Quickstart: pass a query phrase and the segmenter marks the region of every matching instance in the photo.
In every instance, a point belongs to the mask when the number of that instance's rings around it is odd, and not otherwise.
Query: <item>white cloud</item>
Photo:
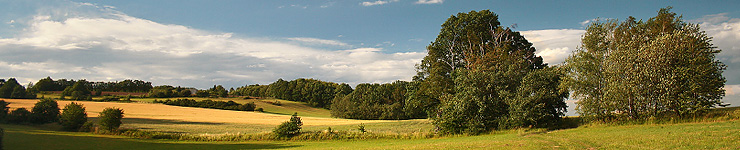
[[[539,30],[521,31],[522,35],[525,36],[528,41],[532,43],[537,50],[536,55],[543,57],[544,62],[551,64],[551,65],[558,64],[564,61],[576,47],[580,45],[580,39],[581,35],[586,32],[584,30],[568,29],[553,29],[549,30]]]
[[[443,3],[444,0],[418,0],[418,1],[414,3],[418,4],[436,4]]]
[[[346,47],[350,46],[349,44],[338,41],[332,40],[328,40],[315,38],[297,37],[295,38],[286,38],[289,40],[295,41],[302,42],[313,45],[324,45],[337,46]]]
[[[328,81],[355,84],[366,82],[391,82],[397,80],[410,80],[414,73],[414,64],[419,62],[426,54],[421,52],[399,53],[384,53],[378,48],[353,48],[348,44],[338,41],[304,37],[287,39],[305,44],[317,44],[344,47],[344,50],[330,50],[307,47],[281,40],[272,40],[260,38],[237,37],[229,33],[217,33],[200,30],[180,25],[166,24],[129,16],[115,11],[99,11],[91,15],[59,17],[64,13],[36,15],[17,36],[0,38],[0,71],[4,77],[22,77],[25,83],[46,77],[76,79],[84,78],[95,81],[107,81],[129,79],[137,79],[151,81],[156,84],[191,86],[206,88],[216,84],[222,84],[226,86],[240,86],[246,84],[267,84],[278,79],[313,78]]]
[[[367,6],[382,5],[387,4],[393,2],[397,2],[400,0],[380,0],[376,1],[369,1],[361,2],[360,5],[365,6]]]

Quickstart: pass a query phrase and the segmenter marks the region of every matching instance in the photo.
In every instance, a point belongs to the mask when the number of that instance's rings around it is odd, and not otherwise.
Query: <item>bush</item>
[[[78,131],[83,132],[89,132],[93,131],[94,125],[95,124],[91,121],[88,121],[86,122],[80,127]]]
[[[65,106],[61,115],[60,122],[64,129],[70,131],[78,131],[87,121],[87,115],[85,111],[85,107],[82,105],[73,102]]]
[[[108,107],[110,108],[105,108],[100,114],[99,116],[100,118],[99,122],[100,128],[105,130],[112,131],[117,130],[120,126],[122,124],[121,120],[123,116],[124,113],[122,109],[118,108],[112,108]]]
[[[301,118],[297,116],[297,113],[294,113],[289,121],[284,122],[273,130],[273,132],[277,137],[282,138],[288,138],[296,135],[300,133],[300,131],[302,124]]]
[[[59,120],[60,110],[56,101],[52,99],[42,99],[36,103],[32,109],[31,118],[31,122],[33,123],[40,124],[47,123],[56,122]]]
[[[259,108],[255,109],[255,111],[260,112],[264,112],[263,108]]]
[[[17,108],[9,113],[7,120],[9,123],[13,123],[20,124],[29,122],[29,117],[31,116],[31,112],[24,108]]]

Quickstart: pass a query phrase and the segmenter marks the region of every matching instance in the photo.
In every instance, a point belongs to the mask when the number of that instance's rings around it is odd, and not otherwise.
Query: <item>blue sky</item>
[[[48,76],[53,78],[86,79],[96,81],[118,81],[126,79],[137,79],[152,81],[156,86],[165,84],[202,88],[207,88],[215,84],[236,87],[248,84],[267,84],[278,79],[313,78],[328,81],[354,84],[370,82],[382,83],[410,79],[414,74],[414,66],[425,54],[425,47],[437,36],[441,24],[450,16],[460,12],[488,9],[498,14],[502,25],[516,27],[537,49],[537,54],[551,64],[560,63],[576,48],[588,22],[596,18],[623,19],[631,15],[642,20],[654,16],[659,9],[668,6],[674,7],[672,11],[682,15],[687,22],[698,24],[714,39],[713,43],[724,51],[717,56],[729,67],[724,74],[727,79],[727,101],[740,105],[740,9],[740,2],[730,1],[505,1],[395,0],[372,0],[344,1],[332,0],[280,1],[225,0],[213,1],[177,0],[129,0],[121,1],[99,0],[52,0],[30,1],[0,0],[0,78],[15,77],[26,84]]]

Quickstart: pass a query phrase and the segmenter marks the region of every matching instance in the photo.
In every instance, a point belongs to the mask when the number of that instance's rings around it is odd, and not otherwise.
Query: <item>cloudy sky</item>
[[[0,78],[14,77],[25,84],[49,76],[53,78],[84,79],[95,81],[118,81],[126,79],[137,79],[150,81],[157,85],[177,85],[189,87],[206,88],[219,84],[228,87],[236,87],[248,84],[267,84],[279,79],[313,78],[328,81],[354,84],[370,82],[381,83],[397,80],[409,80],[414,74],[414,66],[425,54],[425,48],[437,35],[441,25],[448,17],[459,12],[488,9],[498,14],[502,25],[517,27],[537,49],[537,53],[551,64],[559,64],[578,46],[580,37],[587,24],[597,18],[623,19],[629,16],[644,19],[654,16],[660,8],[670,6],[688,22],[699,24],[713,39],[714,44],[724,51],[717,58],[729,66],[724,75],[727,79],[727,102],[740,106],[740,14],[740,3],[731,1],[539,1],[489,1],[399,0],[341,1],[335,0],[279,1],[222,0],[218,1],[144,0],[111,1],[105,0],[48,0],[30,1],[0,0]]]

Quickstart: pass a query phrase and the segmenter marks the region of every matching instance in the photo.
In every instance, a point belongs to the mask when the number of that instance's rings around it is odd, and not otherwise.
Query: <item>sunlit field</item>
[[[267,113],[225,110],[201,108],[173,106],[151,103],[127,103],[105,102],[74,101],[76,103],[80,103],[84,105],[91,120],[95,120],[99,113],[106,107],[116,107],[124,110],[124,115],[122,128],[140,129],[144,130],[183,133],[202,134],[206,133],[211,134],[234,133],[256,133],[269,132],[276,126],[281,123],[290,119],[289,115]],[[302,116],[302,112],[308,112],[318,109],[296,103],[284,101],[283,106],[276,106],[268,104],[258,104],[257,107],[270,105],[267,110],[280,110],[284,112],[294,111],[299,113],[302,118],[305,130],[315,130],[320,131],[330,127],[336,130],[349,130],[354,129],[360,124],[365,124],[369,130],[377,132],[405,132],[409,131],[424,132],[431,130],[431,126],[425,119],[419,120],[404,120],[400,121],[386,120],[359,120]],[[10,103],[11,110],[16,108],[23,107],[30,110],[37,100],[9,99],[2,99]],[[58,101],[60,109],[72,101]],[[328,111],[322,109],[323,114],[317,116],[328,116]],[[253,100],[242,100],[245,101],[255,101]]]

